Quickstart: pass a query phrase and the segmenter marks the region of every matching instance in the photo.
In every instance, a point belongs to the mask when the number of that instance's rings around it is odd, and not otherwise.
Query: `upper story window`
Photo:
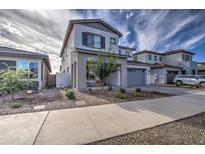
[[[192,56],[185,54],[183,54],[182,57],[183,60],[186,61],[191,61],[192,60]]]
[[[154,56],[154,61],[157,61],[157,55]]]
[[[162,56],[160,56],[159,59],[160,62],[162,62]]]
[[[129,51],[125,51],[125,54],[129,56]]]
[[[152,60],[152,55],[150,53],[148,56],[148,60]]]
[[[110,44],[115,45],[116,45],[116,39],[111,37],[110,40]]]
[[[121,55],[121,50],[119,50],[119,54]]]
[[[103,37],[97,34],[83,32],[82,35],[82,44],[89,47],[93,48],[104,49],[105,47],[105,37]]]

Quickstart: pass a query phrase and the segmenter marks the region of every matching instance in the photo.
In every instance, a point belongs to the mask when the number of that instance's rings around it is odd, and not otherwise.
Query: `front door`
[[[167,71],[167,84],[174,84],[174,82],[173,82],[176,75],[178,75],[178,71]]]

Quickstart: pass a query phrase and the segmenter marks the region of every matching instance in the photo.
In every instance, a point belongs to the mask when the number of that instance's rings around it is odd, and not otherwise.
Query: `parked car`
[[[178,75],[174,78],[174,82],[177,86],[181,87],[179,86],[186,85],[194,85],[198,86],[205,87],[205,76],[199,75]]]

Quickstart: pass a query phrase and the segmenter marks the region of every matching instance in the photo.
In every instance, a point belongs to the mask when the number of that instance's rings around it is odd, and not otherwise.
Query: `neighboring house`
[[[38,87],[38,89],[41,89],[45,87],[47,82],[47,76],[50,71],[51,73],[51,68],[48,55],[21,50],[12,48],[4,47],[0,47],[0,70],[4,70],[6,67],[6,65],[13,67],[15,70],[22,69],[28,71],[28,74],[28,78],[36,83],[36,87]],[[33,72],[31,73],[29,73],[29,72]]]
[[[205,75],[205,62],[197,62],[198,70],[198,74],[201,75]]]
[[[175,76],[179,74],[188,75],[194,75],[198,73],[197,67],[197,63],[192,60],[194,53],[181,49],[177,50],[176,50],[160,53],[158,52],[145,50],[134,54],[134,60],[150,64],[152,64],[151,69],[151,83],[156,84],[168,84],[173,83],[173,80]]]

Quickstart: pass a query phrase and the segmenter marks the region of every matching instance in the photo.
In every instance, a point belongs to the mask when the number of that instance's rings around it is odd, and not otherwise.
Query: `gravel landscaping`
[[[134,91],[127,91],[126,93],[128,96],[128,98],[124,99],[120,99],[116,97],[117,90],[109,91],[102,93],[100,93],[96,94],[96,91],[92,90],[93,91],[86,91],[76,92],[77,99],[83,101],[81,100],[85,101],[85,102],[87,106],[94,105],[98,105],[114,103],[119,103],[123,102],[134,101],[150,99],[160,98],[165,97],[169,97],[174,95],[164,93],[152,92],[146,92],[144,91],[142,92],[144,96],[137,97],[133,95]]]
[[[132,145],[136,144],[145,145],[197,145],[204,145],[205,143],[205,113],[200,113],[200,114],[181,120],[162,125],[147,129],[138,131],[131,133],[112,138],[97,142],[92,143],[90,144],[97,145],[95,144],[102,145],[123,145],[121,144],[128,145]]]
[[[15,95],[15,99],[17,99],[13,102],[11,102],[11,97],[10,95],[2,96],[0,98],[0,115],[12,114],[19,113],[33,112],[49,110],[60,109],[69,108],[70,106],[70,104],[64,98],[58,89],[45,89],[36,93],[30,94],[25,98],[24,98],[22,93]],[[18,108],[12,108],[12,105],[15,101],[15,104],[19,104],[21,105],[16,107]]]
[[[26,98],[24,96],[23,92],[21,92],[15,95],[15,100],[11,102],[11,97],[10,95],[0,96],[0,115],[13,114],[18,113],[22,113],[33,112],[51,110],[64,109],[69,108],[80,107],[96,105],[100,105],[107,104],[124,102],[141,100],[158,98],[172,96],[174,95],[154,92],[141,92],[142,96],[137,97],[133,95],[134,91],[130,91],[126,92],[127,98],[123,99],[120,99],[116,97],[116,95],[119,90],[105,91],[104,93],[100,93],[100,91],[97,95],[95,90],[89,91],[90,90],[84,91],[77,91],[70,89],[67,90],[73,92],[74,92],[75,98],[76,99],[67,99],[66,95],[65,94],[65,90],[57,89],[53,88],[55,89],[46,89],[39,91],[35,92],[37,93],[28,94]]]

